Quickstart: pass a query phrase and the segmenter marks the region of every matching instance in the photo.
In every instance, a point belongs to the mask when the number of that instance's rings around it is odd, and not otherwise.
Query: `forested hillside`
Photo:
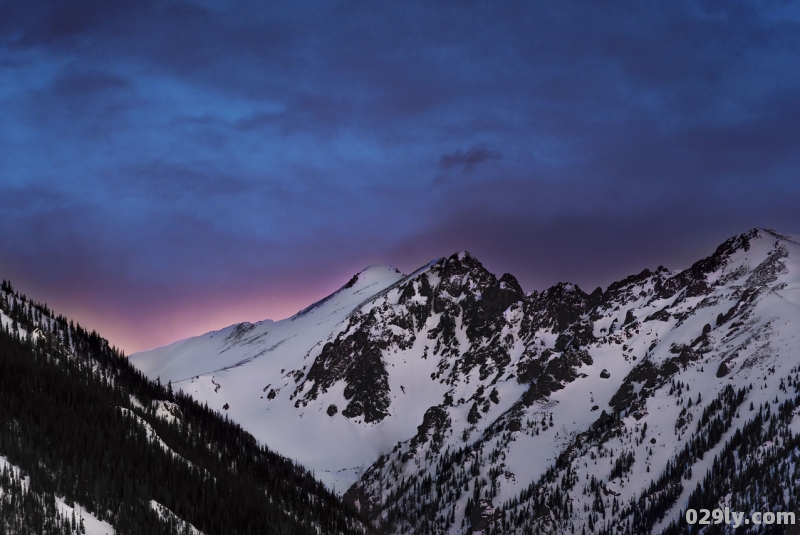
[[[91,332],[16,292],[7,281],[3,281],[0,304],[0,456],[6,460],[0,470],[0,533],[60,534],[82,532],[81,520],[67,517],[57,503],[70,505],[115,528],[117,534],[180,534],[363,533],[363,527],[338,499],[302,467],[271,452],[233,422],[159,381],[150,381],[130,365],[126,357],[95,332]]]

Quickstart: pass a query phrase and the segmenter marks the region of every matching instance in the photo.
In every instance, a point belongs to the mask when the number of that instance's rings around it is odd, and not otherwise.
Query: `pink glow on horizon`
[[[249,303],[221,302],[217,305],[190,305],[183,309],[165,310],[137,320],[133,318],[124,318],[124,321],[107,321],[102,317],[93,318],[87,313],[87,322],[97,326],[96,330],[117,347],[124,350],[126,355],[145,350],[170,344],[179,340],[200,335],[210,331],[219,330],[234,324],[245,322],[253,323],[269,319],[276,321],[289,317],[304,307],[290,299],[280,301],[272,299],[267,303]]]
[[[290,295],[270,289],[254,289],[246,295],[223,292],[219,295],[207,294],[171,303],[169,307],[163,306],[156,311],[139,313],[134,317],[125,314],[106,323],[103,317],[97,315],[97,330],[107,339],[129,354],[169,344],[187,338],[222,329],[236,323],[270,320],[277,321],[290,317],[302,309],[323,298],[340,286],[336,286],[333,290],[326,292],[305,291]]]
[[[104,292],[99,287],[76,282],[69,285],[36,284],[19,277],[10,279],[15,289],[37,303],[47,304],[56,315],[63,315],[89,331],[93,330],[127,355],[165,345],[184,339],[227,327],[236,323],[269,320],[278,321],[289,317],[340,288],[350,276],[321,280],[300,282],[284,280],[281,286],[263,284],[259,287],[233,289],[220,287],[216,292],[175,289],[170,292],[160,292],[156,290],[130,289],[126,292]],[[85,292],[87,286],[94,290],[90,295]]]

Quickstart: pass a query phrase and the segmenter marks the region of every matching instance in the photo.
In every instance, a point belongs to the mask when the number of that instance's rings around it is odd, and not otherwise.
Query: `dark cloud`
[[[105,2],[0,2],[0,147],[3,193],[0,197],[0,271],[51,291],[64,287],[62,303],[91,302],[93,306],[124,311],[128,340],[154,309],[189,315],[200,306],[234,309],[238,300],[298,300],[289,308],[257,308],[264,316],[304,306],[311,293],[337,287],[365,264],[388,262],[407,270],[459,249],[470,249],[493,270],[514,272],[529,290],[567,279],[589,288],[658,264],[680,268],[731,235],[759,225],[798,234],[800,222],[792,202],[799,195],[800,81],[795,64],[800,52],[799,8],[788,2],[733,1],[501,3],[421,2],[356,4],[306,1],[284,3],[171,1]]]
[[[93,34],[101,27],[130,11],[134,4],[116,3],[96,3],[88,1],[63,2],[51,1],[34,3],[3,3],[1,20],[6,22],[2,27],[11,44],[20,47],[55,47],[74,46],[75,42]],[[15,31],[8,31],[13,27]]]
[[[125,119],[125,115],[133,109],[138,103],[137,91],[130,79],[112,73],[99,70],[87,69],[73,64],[61,69],[41,96],[33,94],[30,103],[31,116],[45,123],[50,123],[55,120],[66,119],[70,125],[85,124],[105,132],[117,129]]]
[[[793,197],[778,200],[766,187],[759,190],[719,192],[700,186],[685,192],[633,188],[621,191],[609,186],[598,186],[589,191],[574,185],[499,181],[490,185],[477,187],[457,205],[444,208],[426,227],[398,244],[393,254],[408,261],[406,269],[432,258],[465,249],[477,256],[490,269],[497,273],[510,272],[517,276],[526,291],[542,290],[558,282],[572,282],[589,291],[645,269],[662,265],[674,270],[687,268],[692,263],[710,254],[725,239],[754,227],[797,228]],[[494,191],[492,204],[483,202]]]
[[[157,160],[150,162],[106,170],[104,177],[114,195],[153,197],[173,201],[187,197],[205,199],[221,196],[235,196],[255,191],[255,184],[228,172],[217,170],[208,165],[184,165],[162,160]]]
[[[52,90],[55,98],[82,98],[86,97],[91,98],[102,92],[123,90],[131,87],[130,81],[122,77],[111,74],[98,71],[89,71],[81,72],[70,69],[61,72],[52,83]]]
[[[255,113],[237,120],[235,124],[235,128],[245,131],[253,130],[261,128],[265,126],[275,125],[280,117],[276,114],[260,113]]]
[[[459,167],[465,172],[471,172],[477,164],[489,160],[498,160],[502,157],[499,151],[490,149],[482,146],[476,146],[464,151],[457,149],[453,154],[445,154],[440,157],[439,164],[441,168],[448,170]]]

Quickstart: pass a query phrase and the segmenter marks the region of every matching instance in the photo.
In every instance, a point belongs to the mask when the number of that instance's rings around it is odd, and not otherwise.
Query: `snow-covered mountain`
[[[284,321],[238,325],[129,357],[147,376],[167,382],[226,414],[271,448],[305,465],[359,508],[364,517],[388,533],[680,532],[687,528],[681,513],[687,506],[712,509],[721,503],[739,511],[795,511],[797,502],[800,417],[795,417],[800,368],[800,238],[757,229],[725,241],[714,253],[683,271],[647,270],[588,294],[568,282],[526,295],[512,275],[494,276],[466,251],[434,261],[406,277],[387,267],[369,267],[332,295]]]

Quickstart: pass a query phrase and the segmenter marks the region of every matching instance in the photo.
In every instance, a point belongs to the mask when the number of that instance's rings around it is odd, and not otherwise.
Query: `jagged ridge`
[[[283,353],[275,359],[291,364],[276,380],[274,366],[262,360],[258,370],[270,384],[269,400],[253,400],[253,414],[300,436],[314,426],[324,434],[326,447],[337,452],[326,465],[317,449],[302,453],[312,467],[355,468],[331,473],[329,481],[347,484],[346,500],[360,508],[364,517],[389,533],[459,533],[477,530],[520,532],[602,530],[614,525],[633,534],[642,529],[659,531],[675,519],[705,470],[697,468],[687,477],[685,465],[698,466],[698,455],[713,458],[749,420],[740,410],[699,425],[694,423],[712,403],[733,405],[727,387],[734,386],[735,400],[784,405],[795,398],[786,386],[798,350],[793,338],[800,316],[800,271],[797,241],[770,231],[757,229],[725,241],[714,253],[683,271],[647,270],[588,294],[574,284],[562,283],[541,292],[525,294],[510,274],[497,278],[466,252],[458,253],[352,301],[357,304],[304,355]],[[792,495],[763,507],[793,508]],[[243,387],[243,378],[232,375],[214,379]],[[222,396],[198,389],[201,398],[220,403]],[[785,425],[796,431],[797,422],[785,416]],[[327,304],[313,312],[325,318]],[[762,371],[756,389],[749,386]],[[633,503],[643,503],[639,517]],[[296,440],[285,445],[303,449]],[[602,458],[609,468],[595,464]]]

